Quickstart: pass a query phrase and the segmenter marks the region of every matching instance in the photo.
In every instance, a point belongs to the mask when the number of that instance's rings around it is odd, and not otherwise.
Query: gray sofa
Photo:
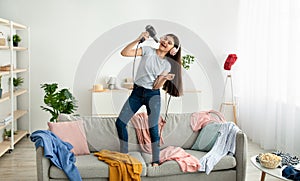
[[[191,173],[187,172],[182,172],[176,161],[167,161],[157,167],[152,167],[150,163],[152,155],[142,152],[138,143],[135,130],[130,122],[128,125],[129,141],[129,154],[140,160],[143,168],[141,176],[141,180],[184,181],[182,180],[191,181],[244,181],[246,173],[247,147],[247,139],[245,134],[241,131],[237,133],[236,142],[236,151],[234,156],[226,156],[222,158],[208,175],[203,172],[195,172]],[[98,160],[92,153],[104,149],[115,151],[119,151],[119,142],[115,126],[116,117],[84,117],[84,123],[89,149],[91,153],[90,155],[86,155],[76,156],[76,165],[80,173],[83,180],[109,180],[109,166],[104,162]],[[183,114],[169,114],[167,121],[163,129],[162,136],[164,140],[164,144],[160,146],[162,149],[168,146],[177,146],[181,147],[191,154],[199,159],[207,153],[190,149],[196,139],[199,132],[193,132],[190,126],[191,113],[185,113]],[[52,180],[68,180],[64,172],[51,164],[49,160],[43,157],[43,148],[39,147],[36,151],[37,174],[39,181]]]

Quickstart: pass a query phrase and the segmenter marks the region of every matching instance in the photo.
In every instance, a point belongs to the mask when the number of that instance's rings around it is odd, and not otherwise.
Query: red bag
[[[236,54],[229,54],[224,64],[224,69],[227,70],[231,70],[231,66],[235,63],[237,58]]]

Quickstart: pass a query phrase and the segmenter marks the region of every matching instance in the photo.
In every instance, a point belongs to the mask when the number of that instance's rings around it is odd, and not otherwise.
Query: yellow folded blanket
[[[103,161],[109,165],[109,180],[112,181],[141,181],[140,177],[142,170],[142,166],[141,162],[137,159],[133,157],[128,154],[126,154],[118,152],[106,150],[102,150],[93,154],[97,156],[99,160]]]

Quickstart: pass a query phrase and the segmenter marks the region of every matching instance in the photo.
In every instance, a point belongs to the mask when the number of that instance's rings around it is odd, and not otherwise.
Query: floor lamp
[[[236,105],[234,98],[233,84],[231,72],[230,71],[232,66],[236,61],[237,57],[236,54],[229,54],[224,64],[224,68],[227,72],[227,76],[225,80],[225,83],[223,93],[223,97],[222,95],[223,100],[220,107],[220,112],[224,114],[225,114],[225,106],[232,106],[233,114],[233,119],[235,124],[237,124],[237,120]],[[231,94],[231,99],[228,101],[226,101],[226,89],[228,84],[230,84]]]

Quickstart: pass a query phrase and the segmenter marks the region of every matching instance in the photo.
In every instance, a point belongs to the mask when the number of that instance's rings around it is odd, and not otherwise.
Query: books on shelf
[[[8,116],[3,118],[1,116],[0,119],[0,126],[3,126],[9,124],[12,120],[12,116]]]

